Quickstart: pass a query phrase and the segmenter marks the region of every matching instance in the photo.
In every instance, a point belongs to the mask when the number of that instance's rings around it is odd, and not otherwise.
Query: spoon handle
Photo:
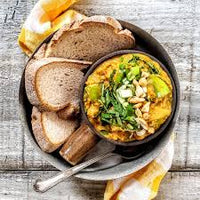
[[[45,192],[59,183],[63,181],[69,177],[70,177],[83,169],[101,160],[109,157],[116,154],[109,152],[111,153],[106,152],[106,153],[99,155],[89,160],[75,166],[71,168],[67,169],[48,179],[43,181],[39,179],[37,179],[33,187],[36,192]]]

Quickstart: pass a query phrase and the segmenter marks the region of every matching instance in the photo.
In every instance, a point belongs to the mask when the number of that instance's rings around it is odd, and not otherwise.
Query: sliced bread
[[[32,114],[32,128],[36,141],[43,151],[48,152],[52,152],[54,151],[64,143],[67,139],[74,131],[78,125],[78,121],[76,120],[63,120],[58,117],[56,113],[52,112],[40,112],[37,107],[33,107]]]
[[[34,55],[33,58],[34,59],[40,59],[45,57],[45,52],[47,47],[47,43],[43,43]]]
[[[61,57],[71,59],[94,61],[105,55],[114,51],[133,48],[135,44],[135,40],[131,32],[127,29],[123,30],[121,25],[118,21],[111,17],[107,16],[91,16],[79,22],[75,23],[70,26],[65,26],[60,29],[53,37],[50,42],[47,46],[45,54],[45,57]]]
[[[68,119],[72,119],[76,117],[80,111],[80,108],[78,100],[77,102],[73,102],[71,103],[67,106],[61,110],[57,111],[58,118],[59,116],[60,118],[65,120]]]
[[[79,96],[79,90],[83,75],[83,71],[82,73],[79,69],[83,69],[89,66],[90,62],[82,61],[71,60],[59,58],[44,58],[42,59],[33,61],[29,66],[28,64],[25,73],[25,84],[27,96],[31,104],[36,106],[40,108],[40,110],[49,111],[57,111],[66,107],[71,103],[79,101],[78,94]]]

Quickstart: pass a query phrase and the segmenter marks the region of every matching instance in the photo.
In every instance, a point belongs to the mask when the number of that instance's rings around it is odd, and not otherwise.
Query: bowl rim
[[[163,63],[162,63],[157,59],[153,56],[145,52],[137,50],[133,50],[127,49],[129,50],[123,50],[115,51],[104,56],[99,59],[91,65],[89,69],[84,76],[81,83],[79,99],[80,99],[80,102],[81,114],[84,121],[87,124],[94,134],[101,138],[101,139],[106,140],[116,145],[121,146],[135,146],[142,145],[154,140],[155,139],[163,133],[169,124],[175,112],[177,99],[176,94],[177,96],[176,87],[174,81],[170,73]],[[136,140],[128,142],[123,142],[110,139],[105,137],[97,131],[89,120],[87,115],[84,109],[84,93],[85,83],[89,77],[99,65],[108,60],[121,55],[125,55],[126,54],[141,54],[147,56],[159,64],[161,68],[165,71],[170,79],[173,88],[172,93],[173,97],[172,102],[172,107],[170,115],[167,119],[159,128],[155,133],[148,136],[141,140]]]

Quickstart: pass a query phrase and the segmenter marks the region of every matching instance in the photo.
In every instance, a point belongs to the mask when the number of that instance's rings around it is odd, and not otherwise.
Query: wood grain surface
[[[180,79],[182,96],[181,97],[181,109],[180,116],[175,129],[176,133],[175,155],[172,168],[162,183],[157,200],[199,200],[200,192],[200,1],[196,0],[106,0],[82,0],[73,7],[77,10],[87,15],[101,14],[104,15],[110,15],[119,19],[125,20],[139,26],[150,33],[165,47],[172,59],[176,67]],[[76,200],[89,199],[96,200],[103,199],[103,192],[105,187],[105,183],[100,183],[86,182],[73,178],[50,191],[46,194],[40,195],[35,193],[32,189],[32,181],[39,176],[43,177],[48,177],[55,173],[56,169],[42,159],[33,148],[25,135],[19,119],[18,102],[18,91],[21,74],[27,59],[18,46],[17,39],[21,26],[37,0],[0,0],[0,34],[1,38],[0,47],[0,171],[0,199],[63,199]]]

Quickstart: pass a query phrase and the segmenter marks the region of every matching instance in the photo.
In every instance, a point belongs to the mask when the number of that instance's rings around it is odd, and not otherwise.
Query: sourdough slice
[[[63,120],[58,117],[56,113],[52,112],[40,112],[37,107],[33,107],[32,114],[32,119],[31,124],[32,122],[32,129],[36,140],[41,149],[46,152],[53,152],[65,142],[69,136],[73,133],[76,128],[78,124],[78,120]]]
[[[40,59],[45,57],[45,52],[47,47],[47,43],[42,44],[41,46],[34,55],[33,58],[34,59]]]
[[[31,104],[36,106],[40,108],[40,110],[49,111],[57,111],[66,107],[71,103],[79,101],[78,94],[79,96],[79,90],[83,75],[83,73],[79,70],[86,68],[90,63],[85,61],[81,61],[71,60],[59,58],[42,58],[44,59],[36,60],[29,65],[28,64],[25,73],[25,84],[27,96]]]
[[[47,45],[46,43],[42,44],[41,46],[33,56],[32,59],[30,59],[28,63],[26,68],[30,65],[36,61],[34,60],[38,60],[41,59],[45,57],[45,53]]]
[[[58,118],[59,116],[60,118],[65,120],[68,119],[72,119],[76,117],[80,111],[80,108],[78,100],[77,102],[73,102],[71,103],[66,107],[61,110],[57,111]]]
[[[74,23],[73,25],[69,26],[65,26],[60,29],[53,37],[48,45],[45,53],[45,57],[61,57],[71,59],[85,60],[94,61],[105,55],[114,51],[133,48],[135,44],[135,40],[131,32],[127,29],[123,30],[121,25],[118,21],[111,17],[107,16],[93,16],[85,19],[78,23]]]

